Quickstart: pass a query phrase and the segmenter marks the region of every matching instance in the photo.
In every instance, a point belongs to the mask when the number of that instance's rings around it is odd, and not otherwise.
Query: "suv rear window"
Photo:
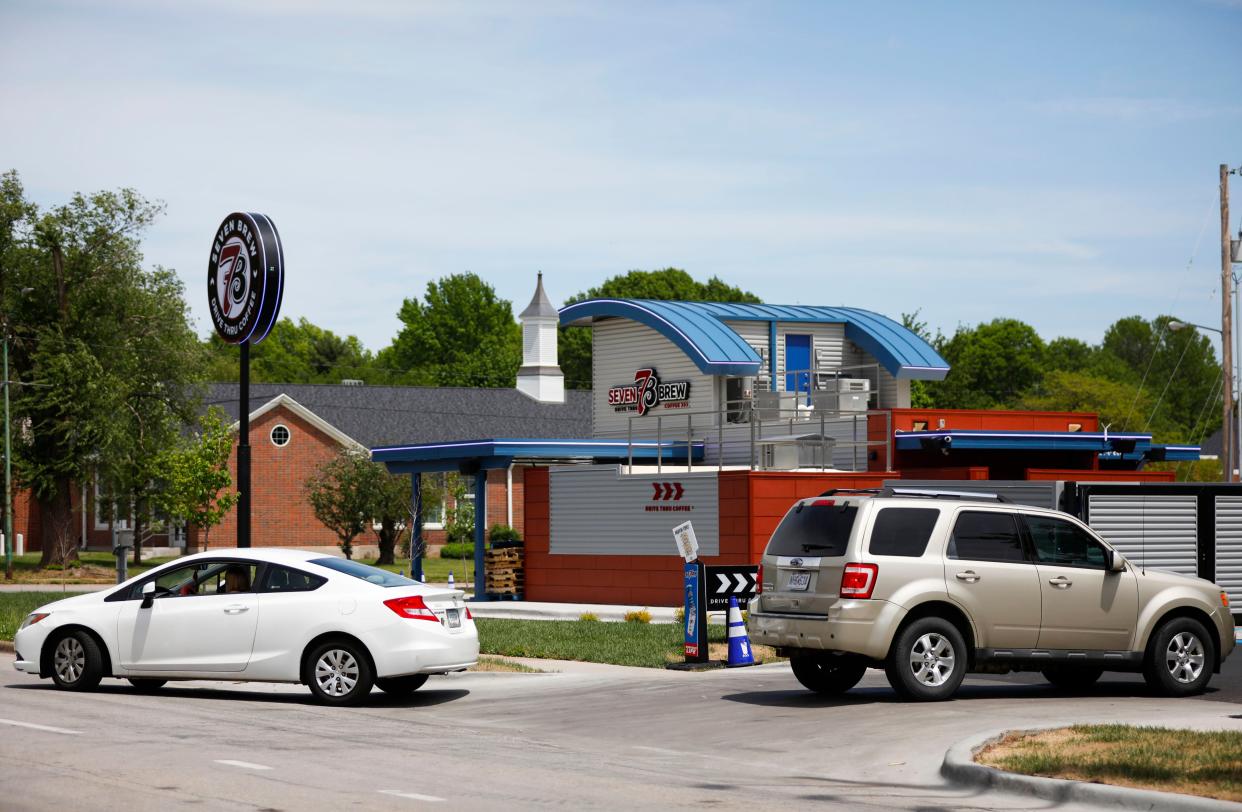
[[[940,512],[934,508],[903,508],[895,507],[882,509],[878,513],[873,526],[869,546],[870,553],[877,555],[919,557],[923,555]]]
[[[775,531],[768,545],[767,554],[777,556],[813,556],[832,557],[844,555],[857,514],[857,507],[849,504],[831,505],[816,505],[812,503],[799,503],[785,517]]]

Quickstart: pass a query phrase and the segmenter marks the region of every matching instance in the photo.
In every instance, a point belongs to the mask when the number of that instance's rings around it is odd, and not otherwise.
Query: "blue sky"
[[[1242,2],[853,3],[297,2],[286,0],[194,2],[2,0],[0,18],[0,166],[18,169],[33,200],[51,206],[80,191],[131,186],[169,207],[144,244],[146,261],[178,269],[205,335],[205,268],[211,235],[225,214],[238,209],[268,213],[282,231],[288,276],[283,315],[306,318],[379,350],[396,333],[399,302],[443,274],[474,270],[522,309],[540,269],[554,302],[629,269],[678,266],[703,279],[715,274],[774,303],[846,304],[897,316],[915,310],[943,332],[1003,315],[1022,318],[1048,338],[1064,334],[1095,342],[1117,317],[1172,312],[1192,322],[1219,323],[1218,164],[1242,165]]]

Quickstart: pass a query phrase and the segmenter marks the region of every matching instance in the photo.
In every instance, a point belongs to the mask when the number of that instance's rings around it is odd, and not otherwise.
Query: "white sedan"
[[[105,676],[125,677],[138,689],[153,690],[174,679],[305,683],[323,703],[346,705],[364,701],[374,684],[389,694],[406,695],[420,688],[429,675],[464,670],[478,661],[478,632],[460,591],[437,588],[349,560],[304,551],[268,548],[220,550],[188,556],[161,566],[109,590],[70,597],[41,607],[27,617],[15,637],[16,669],[50,678],[63,690],[90,690]]]

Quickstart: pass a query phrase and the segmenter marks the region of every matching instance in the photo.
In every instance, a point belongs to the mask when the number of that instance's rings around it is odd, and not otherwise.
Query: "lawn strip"
[[[68,597],[72,597],[73,593],[49,592],[24,592],[0,593],[0,640],[12,641],[18,628],[26,616],[35,609],[45,604]]]
[[[1181,793],[1233,801],[1242,801],[1242,731],[1194,731],[1110,724],[1106,725],[1083,725],[1025,734],[1010,734],[975,757],[979,763],[1017,773]]]
[[[478,618],[476,622],[479,632],[481,651],[486,654],[519,657],[572,660],[641,667],[662,668],[673,659],[679,659],[683,640],[683,630],[680,624],[611,623],[582,621],[488,619]],[[718,642],[726,641],[726,626],[711,624],[708,628],[709,639]]]

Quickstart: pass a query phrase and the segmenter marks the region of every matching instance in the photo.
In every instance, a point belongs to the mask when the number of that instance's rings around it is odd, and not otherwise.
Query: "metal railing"
[[[745,465],[751,469],[837,468],[836,459],[845,457],[839,451],[848,451],[848,470],[867,471],[871,448],[884,448],[886,464],[892,459],[892,416],[889,410],[844,410],[830,411],[802,406],[760,406],[750,398],[725,402],[719,410],[679,411],[673,414],[631,415],[627,421],[627,472],[633,472],[635,440],[656,441],[656,469],[661,473],[665,466],[665,451],[684,448],[686,471],[693,471],[695,445],[703,447],[703,464],[709,464],[714,449],[716,469],[721,470],[728,465]],[[793,448],[797,458],[795,466],[776,466],[776,447]],[[870,440],[869,429],[872,416],[884,416],[884,439]],[[802,451],[813,451],[811,465],[803,465]],[[771,455],[771,464],[763,465],[763,457]],[[654,418],[654,438],[650,430]]]

